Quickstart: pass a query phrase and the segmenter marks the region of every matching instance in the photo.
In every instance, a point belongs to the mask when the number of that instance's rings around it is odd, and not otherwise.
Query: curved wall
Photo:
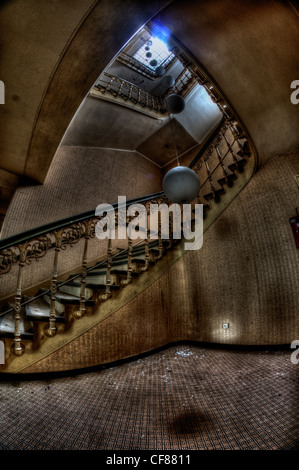
[[[298,152],[271,160],[261,168],[225,211],[205,233],[203,247],[199,252],[189,251],[145,291],[101,323],[51,355],[23,371],[27,373],[78,368],[109,362],[138,354],[178,340],[191,340],[239,345],[262,345],[289,344],[299,336],[298,306],[299,252],[295,245],[288,218],[295,216],[295,208],[298,203],[298,189],[293,175],[299,173]],[[224,321],[229,323],[229,329],[221,328]]]
[[[92,147],[60,147],[54,159],[44,185],[24,186],[17,189],[9,208],[2,229],[1,238],[5,238],[23,231],[70,216],[94,209],[101,203],[116,204],[118,195],[124,195],[129,199],[161,191],[162,185],[162,174],[160,168],[136,152]]]
[[[299,145],[299,120],[298,105],[292,104],[290,97],[292,92],[291,83],[299,77],[299,73],[297,56],[299,31],[298,13],[289,1],[271,0],[244,0],[240,1],[230,0],[175,0],[157,15],[157,19],[170,28],[183,45],[196,57],[214,82],[220,89],[246,128],[254,143],[261,163],[281,153],[285,154],[297,149]]]

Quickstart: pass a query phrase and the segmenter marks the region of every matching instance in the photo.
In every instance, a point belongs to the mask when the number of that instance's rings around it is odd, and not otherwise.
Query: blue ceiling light
[[[168,50],[168,46],[164,41],[164,36],[151,36],[150,40],[146,41],[144,45],[137,50],[133,56],[137,60],[141,63],[149,68],[153,71],[155,71],[159,64],[165,66],[173,59],[174,55]],[[153,66],[148,61],[149,57],[150,58],[155,61]]]

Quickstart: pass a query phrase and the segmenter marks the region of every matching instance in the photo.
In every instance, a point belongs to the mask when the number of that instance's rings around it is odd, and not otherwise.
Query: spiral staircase
[[[128,233],[124,249],[113,245],[110,239],[98,241],[102,254],[91,261],[87,258],[90,241],[96,238],[96,227],[101,218],[92,210],[0,241],[0,277],[4,278],[13,271],[15,283],[12,294],[0,299],[0,334],[3,356],[0,371],[4,373],[20,373],[43,358],[58,350],[115,313],[124,305],[145,290],[185,253],[184,226],[180,240],[172,237],[172,218],[168,220],[169,238],[163,237],[163,226],[160,218],[158,232],[154,236],[148,226],[145,235],[136,242]],[[196,83],[204,87],[224,115],[221,123],[206,142],[193,157],[189,165],[198,175],[201,182],[200,192],[191,205],[203,204],[203,227],[204,233],[238,194],[254,174],[257,162],[254,147],[244,127],[227,101],[205,71],[181,46],[174,42],[172,51],[185,68],[178,77],[172,91],[185,96]],[[154,96],[125,81],[104,72],[90,93],[100,99],[111,100],[121,106],[129,106],[137,112],[143,112],[158,118],[167,115],[163,99]],[[53,263],[51,279],[31,288],[23,287],[24,273],[35,260],[41,263]],[[58,261],[63,264],[65,254],[76,244],[82,246],[82,262],[63,278],[58,276]],[[132,204],[143,204],[148,214],[151,204],[173,204],[161,192],[127,201],[127,207]],[[114,215],[118,216],[118,205],[113,203]],[[126,57],[120,53],[120,60],[127,61]],[[130,224],[131,218],[127,217],[125,223]]]

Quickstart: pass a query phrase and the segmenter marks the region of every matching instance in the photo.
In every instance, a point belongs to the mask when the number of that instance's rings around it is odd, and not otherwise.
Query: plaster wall
[[[289,344],[299,336],[298,312],[299,290],[299,252],[295,245],[289,221],[298,203],[298,189],[294,177],[298,172],[298,152],[270,160],[256,174],[225,211],[205,233],[203,247],[197,252],[188,252],[146,290],[98,325],[35,365],[28,368],[25,372],[41,372],[49,369],[58,370],[83,367],[113,361],[148,351],[174,341],[185,340],[238,345],[262,345]],[[227,330],[221,326],[226,322],[230,324]]]
[[[50,169],[45,183],[41,185],[19,187],[16,191],[7,213],[3,226],[1,236],[5,238],[39,226],[87,211],[94,210],[101,203],[113,204],[118,202],[118,196],[126,196],[127,200],[161,191],[162,179],[161,171],[157,166],[135,152],[118,151],[98,148],[74,147],[61,147],[55,157]],[[33,261],[25,270],[23,288],[50,278],[53,264],[53,252],[49,254],[37,263]],[[61,260],[59,264],[59,272],[65,272],[82,264],[83,242],[73,247],[61,253]],[[0,291],[0,298],[14,292],[17,273],[14,269],[9,273],[2,277]],[[96,239],[90,242],[89,253],[89,260],[93,259],[103,255],[107,248],[106,243]],[[116,246],[122,246],[119,241]]]

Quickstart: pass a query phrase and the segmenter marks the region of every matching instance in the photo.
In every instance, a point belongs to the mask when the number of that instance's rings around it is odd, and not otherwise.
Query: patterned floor
[[[291,350],[271,351],[242,351],[188,344],[171,346],[147,356],[122,364],[69,376],[51,377],[16,381],[1,377],[0,384],[0,450],[94,450],[247,450],[299,450],[299,412],[298,399],[299,365],[291,362]]]

